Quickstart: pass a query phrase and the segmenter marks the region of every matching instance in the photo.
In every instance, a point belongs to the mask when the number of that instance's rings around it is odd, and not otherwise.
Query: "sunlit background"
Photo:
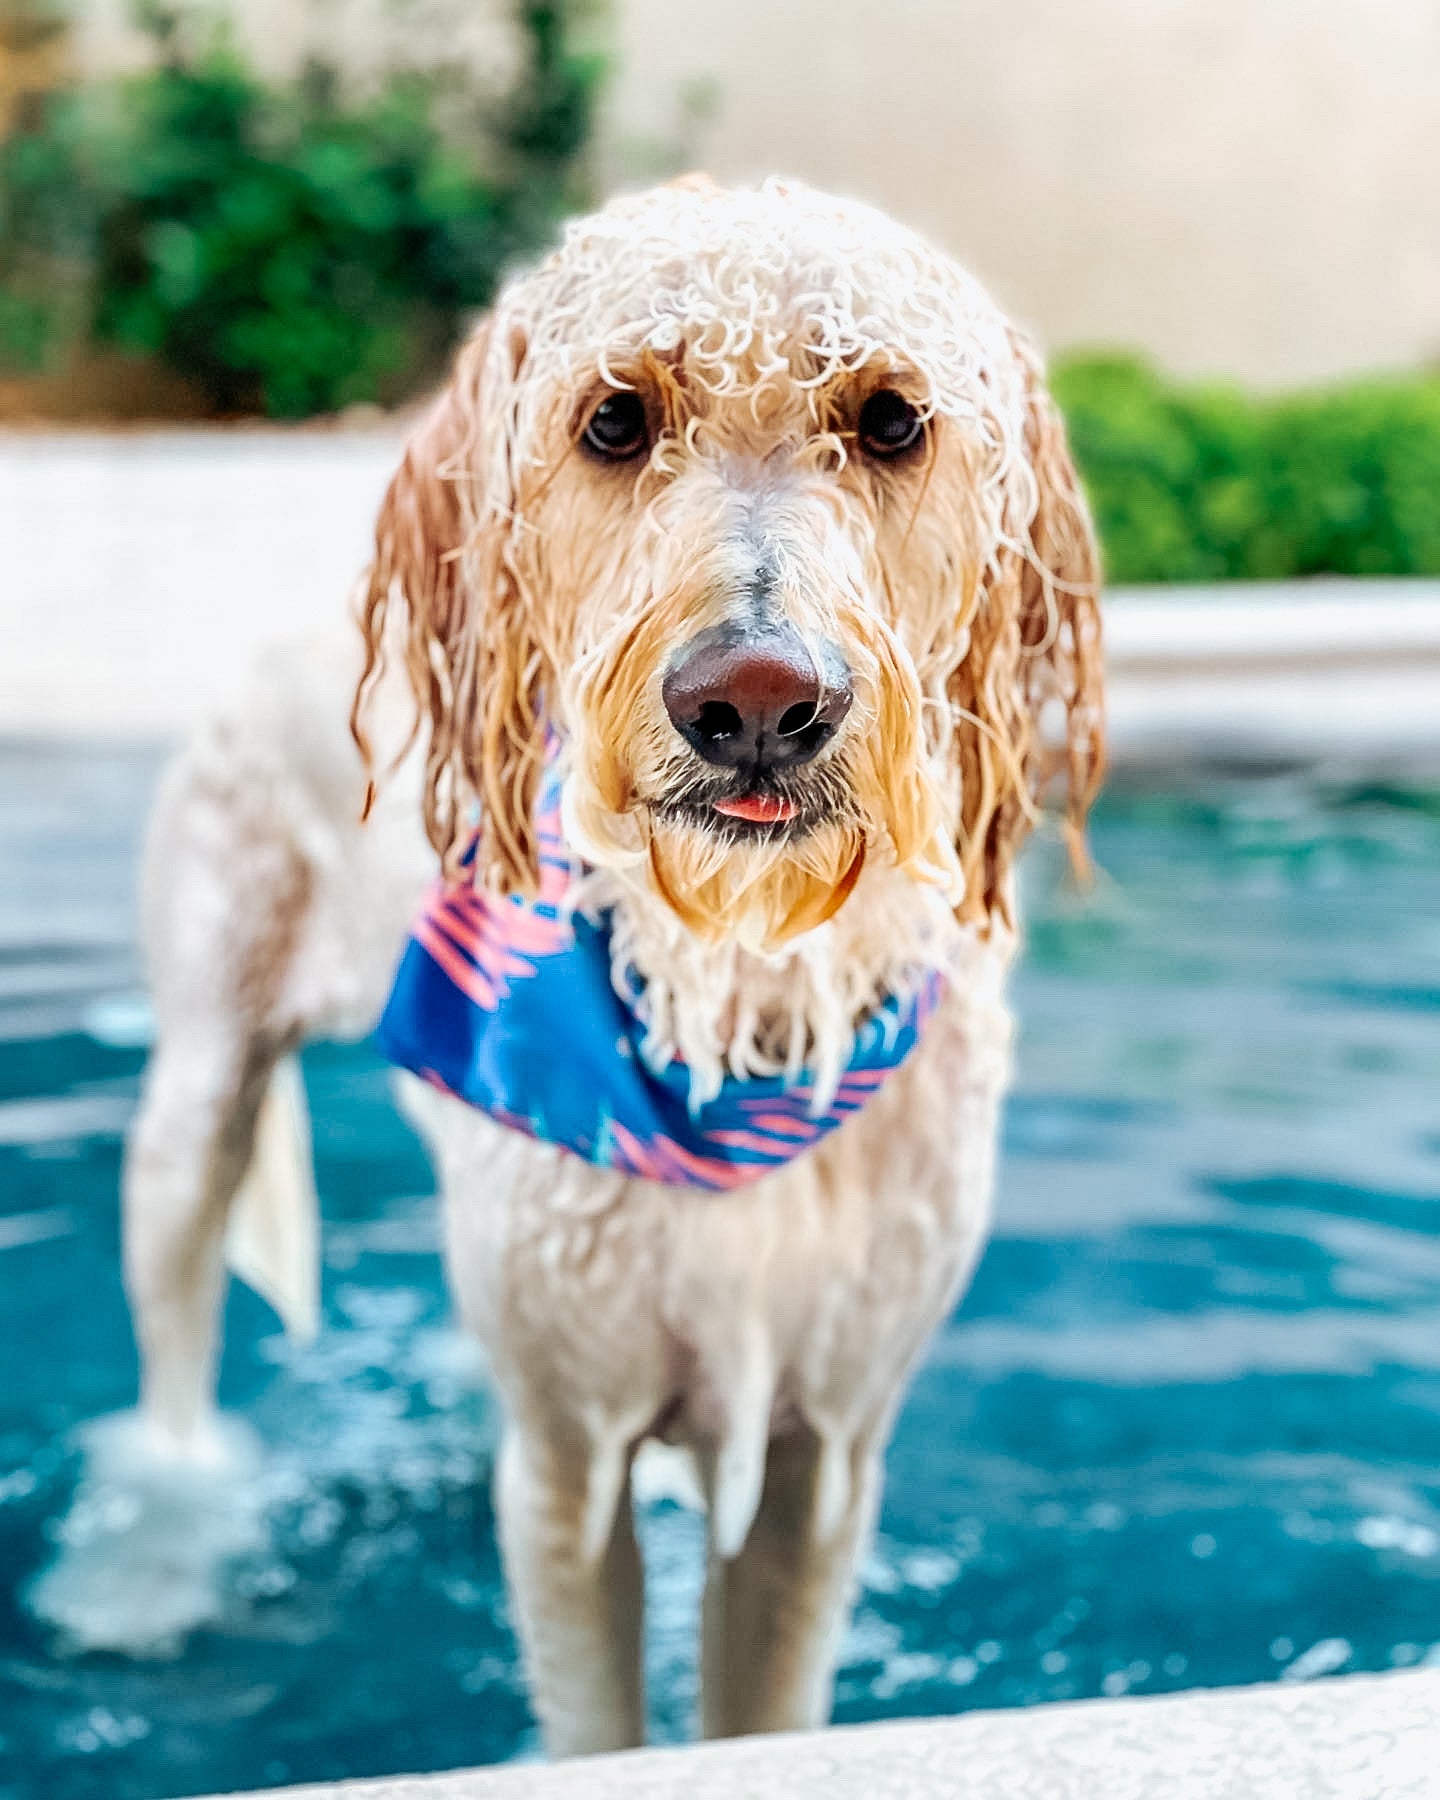
[[[495,1761],[537,1751],[499,1575],[487,1485],[494,1412],[444,1298],[429,1170],[367,1045],[316,1045],[305,1057],[325,1226],[325,1332],[300,1352],[246,1288],[231,1291],[221,1392],[254,1467],[221,1491],[135,1466],[111,1417],[134,1403],[135,1363],[118,1275],[118,1163],[149,1036],[132,892],[146,807],[168,750],[229,696],[265,642],[338,626],[410,414],[504,270],[610,188],[701,165],[724,178],[783,172],[875,200],[952,248],[1046,344],[1108,558],[1115,776],[1095,818],[1096,886],[1077,893],[1044,835],[1028,864],[1029,950],[1015,987],[1022,1028],[994,1239],[971,1294],[939,1336],[898,1425],[883,1516],[843,1659],[835,1716],[854,1720],[1440,1663],[1440,207],[1440,13],[1429,0],[730,0],[511,5],[438,0],[252,0],[215,6],[0,0],[0,1662],[0,1800],[131,1800]],[[660,1490],[642,1508],[652,1596],[651,1705],[659,1737],[691,1731],[701,1521]]]

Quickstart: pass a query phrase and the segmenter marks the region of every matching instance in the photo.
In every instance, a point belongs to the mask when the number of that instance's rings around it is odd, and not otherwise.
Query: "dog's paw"
[[[258,1551],[264,1541],[264,1501],[253,1477],[259,1454],[252,1435],[234,1422],[217,1422],[181,1442],[140,1412],[94,1420],[78,1433],[85,1462],[70,1508],[55,1528],[56,1558],[31,1582],[25,1597],[29,1609],[72,1652],[112,1651],[148,1659],[175,1655],[190,1632],[219,1621],[227,1595],[226,1571],[236,1558]]]

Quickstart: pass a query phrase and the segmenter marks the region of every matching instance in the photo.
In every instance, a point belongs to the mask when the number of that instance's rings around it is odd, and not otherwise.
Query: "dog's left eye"
[[[583,441],[590,450],[609,460],[629,460],[647,449],[649,434],[645,406],[640,396],[632,392],[618,392],[608,396],[599,403],[591,415],[583,433]]]
[[[857,424],[859,441],[866,452],[878,458],[893,458],[914,447],[923,434],[923,423],[917,410],[897,390],[881,389],[869,396],[861,408]]]

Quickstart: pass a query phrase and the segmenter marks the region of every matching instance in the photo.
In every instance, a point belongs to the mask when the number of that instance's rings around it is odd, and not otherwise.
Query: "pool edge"
[[[439,1775],[342,1782],[266,1791],[273,1800],[580,1800],[684,1795],[684,1800],[821,1800],[965,1800],[1141,1800],[1162,1791],[1171,1800],[1419,1800],[1440,1776],[1440,1667],[1149,1697],[1076,1701],[931,1719],[832,1728],[828,1731],[639,1751],[550,1765],[522,1764]]]

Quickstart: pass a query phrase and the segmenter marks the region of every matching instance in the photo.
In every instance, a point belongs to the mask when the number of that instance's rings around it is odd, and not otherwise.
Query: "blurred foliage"
[[[211,412],[298,416],[406,396],[436,375],[470,312],[486,304],[505,265],[547,240],[560,214],[585,200],[582,162],[603,65],[582,47],[589,0],[522,0],[512,8],[519,54],[508,93],[491,93],[459,55],[360,85],[319,62],[282,81],[257,74],[215,14],[156,0],[136,0],[153,52],[142,73],[65,85],[56,48],[65,12],[58,0],[0,0],[0,61],[6,125],[0,148],[0,373],[56,371],[99,351],[122,351],[181,378]],[[1053,376],[1115,581],[1200,581],[1316,574],[1440,574],[1440,374],[1367,381],[1297,396],[1261,397],[1226,386],[1172,383],[1133,357],[1089,356],[1063,359]]]
[[[1379,378],[1293,395],[1264,397],[1227,386],[1172,383],[1137,358],[1097,356],[1062,360],[1053,371],[1052,386],[1067,418],[1075,456],[1100,530],[1108,578],[1118,582],[1264,580],[1327,573],[1362,576],[1440,574],[1440,374]]]
[[[514,8],[522,56],[508,95],[484,95],[463,63],[389,73],[366,92],[353,91],[333,68],[313,62],[290,82],[262,79],[213,17],[204,29],[152,0],[141,13],[156,53],[144,73],[32,96],[0,146],[0,368],[38,372],[86,350],[110,348],[153,358],[197,388],[214,411],[296,416],[404,395],[435,374],[471,311],[487,302],[505,265],[548,238],[559,215],[584,198],[578,173],[603,65],[577,47],[575,0],[531,0]]]

